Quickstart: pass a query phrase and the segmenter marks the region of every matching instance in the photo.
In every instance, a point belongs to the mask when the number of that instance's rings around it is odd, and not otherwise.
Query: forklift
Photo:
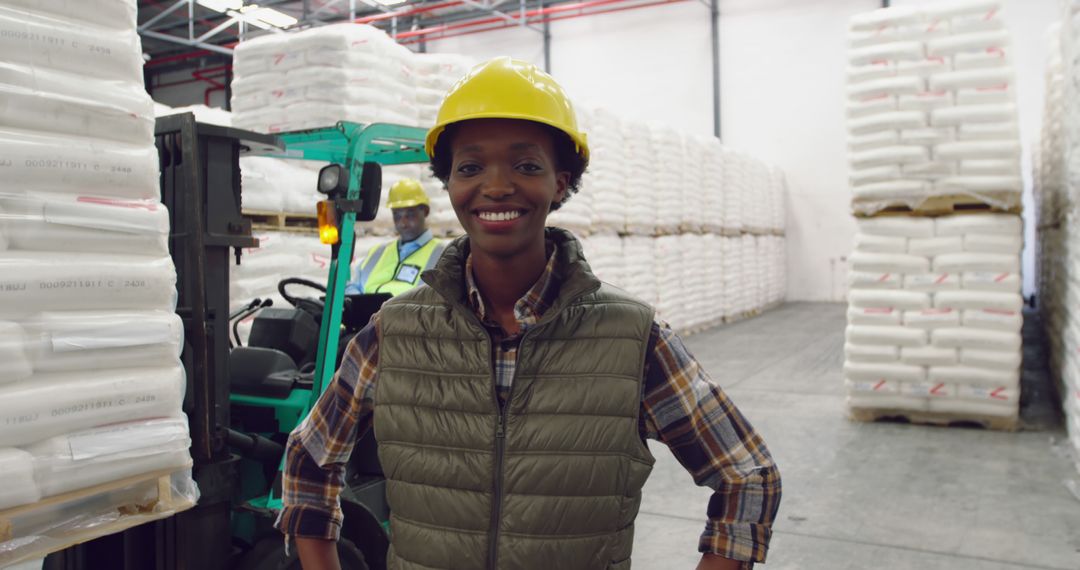
[[[289,433],[305,418],[335,375],[349,337],[359,331],[390,296],[386,294],[344,295],[353,256],[355,222],[374,221],[379,204],[382,165],[428,162],[423,147],[424,129],[394,125],[339,122],[335,127],[279,134],[282,151],[263,155],[329,162],[319,171],[317,191],[327,197],[316,205],[320,241],[332,249],[327,286],[291,277],[279,282],[279,294],[294,307],[282,309],[264,308],[255,316],[247,347],[236,346],[230,354],[231,410],[230,446],[242,456],[241,503],[234,517],[234,536],[251,547],[235,565],[241,570],[274,569],[301,569],[295,550],[286,555],[281,534],[270,526],[281,508],[281,472],[284,460],[283,445]],[[340,498],[345,519],[337,549],[344,568],[359,569],[383,569],[388,546],[389,510],[385,500],[385,481],[378,461],[374,436],[370,432],[358,441],[346,469],[346,485]],[[318,292],[318,298],[301,298],[288,293],[289,285],[303,285]],[[253,301],[233,319],[244,319],[258,303]],[[317,343],[310,342],[317,327]]]
[[[192,113],[157,118],[155,133],[161,168],[161,196],[170,213],[170,251],[177,269],[178,313],[184,322],[185,338],[182,359],[188,378],[184,407],[192,435],[193,476],[202,495],[196,507],[172,517],[73,547],[47,557],[43,570],[84,570],[102,568],[126,570],[301,570],[295,548],[287,549],[282,534],[271,527],[282,507],[281,486],[287,436],[307,415],[332,380],[350,336],[360,330],[389,295],[345,295],[353,255],[356,223],[374,220],[379,206],[382,166],[425,162],[424,129],[397,125],[340,122],[331,127],[268,135],[197,122]],[[230,313],[229,264],[242,262],[242,250],[259,246],[251,231],[251,222],[241,215],[240,156],[264,156],[325,162],[318,176],[318,190],[325,198],[316,205],[319,238],[332,252],[326,284],[295,278],[282,279],[277,289],[291,307],[272,307],[259,298]],[[358,441],[347,466],[341,505],[345,517],[338,548],[343,567],[353,570],[384,570],[389,542],[389,511],[372,433]],[[246,347],[236,332],[236,322],[255,315]],[[296,292],[297,285],[309,289],[305,295]]]

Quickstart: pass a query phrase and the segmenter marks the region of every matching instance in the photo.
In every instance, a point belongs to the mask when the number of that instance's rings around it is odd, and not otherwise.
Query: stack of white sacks
[[[139,475],[172,472],[176,496],[194,501],[197,493],[190,478],[189,435],[182,405],[186,377],[180,362],[182,323],[175,313],[175,270],[168,251],[169,216],[158,195],[158,160],[153,137],[153,105],[143,86],[135,1],[69,3],[10,0],[0,10],[0,51],[5,54],[0,77],[0,272],[0,483],[0,511]],[[31,516],[11,519],[9,542],[0,542],[0,567],[59,547],[72,537],[91,538],[116,515],[123,493],[101,493],[96,511],[77,507],[68,499],[55,499]]]
[[[1067,428],[1077,465],[1080,470],[1080,309],[1080,214],[1080,77],[1080,1],[1065,2],[1060,26],[1051,31],[1046,81],[1047,85],[1042,137],[1035,173],[1035,198],[1039,213],[1039,302],[1050,350],[1051,371],[1058,383],[1067,420]]]
[[[1000,0],[965,0],[917,7],[889,8],[860,15],[851,19],[847,108],[853,208],[857,213],[871,214],[893,205],[916,208],[928,198],[936,196],[965,196],[1006,209],[1018,206],[1023,186],[1020,171],[1020,147],[1010,35],[1004,26]]]
[[[989,416],[1014,416],[1018,415],[1023,300],[1020,293],[1020,254],[1022,243],[1022,218],[1011,214],[979,214],[932,218],[903,216],[860,219],[851,264],[845,371],[849,407]]]
[[[360,123],[385,122],[417,126],[419,120],[415,84],[410,64],[413,53],[374,27],[349,24],[342,24],[315,28],[294,34],[270,34],[240,43],[234,51],[234,78],[232,88],[233,124],[238,127],[261,132],[279,132],[329,126],[342,120]]]

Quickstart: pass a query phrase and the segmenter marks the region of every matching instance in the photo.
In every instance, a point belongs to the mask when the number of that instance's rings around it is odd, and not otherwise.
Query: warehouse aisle
[[[784,478],[784,494],[767,569],[894,569],[1003,570],[1007,568],[1080,569],[1080,502],[1063,483],[1078,477],[1064,454],[1063,430],[1048,401],[1047,380],[1025,359],[1025,400],[1022,413],[1027,430],[1019,433],[1001,433],[975,429],[948,429],[892,424],[860,424],[846,420],[841,376],[845,305],[798,303],[785,305],[758,318],[690,337],[687,345],[757,426],[774,453]],[[695,552],[709,492],[694,487],[689,476],[662,446],[653,446],[658,462],[645,491],[635,547],[635,568],[642,570],[693,569],[697,559]]]

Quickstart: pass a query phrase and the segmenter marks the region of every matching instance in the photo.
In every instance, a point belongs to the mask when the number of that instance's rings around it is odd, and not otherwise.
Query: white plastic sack
[[[928,346],[924,347],[905,347],[901,349],[900,359],[902,363],[910,365],[923,366],[949,366],[956,365],[959,360],[959,351],[956,349]]]
[[[1019,140],[1003,140],[1001,141],[963,141],[943,143],[934,148],[936,158],[944,160],[998,159],[1008,159],[1015,160],[1021,151]]]
[[[873,201],[885,201],[913,199],[918,200],[929,196],[932,188],[929,183],[919,180],[890,180],[892,181],[877,182],[858,186],[853,189],[853,196],[856,201],[864,202]]]
[[[927,55],[931,57],[948,56],[963,52],[972,52],[985,51],[989,49],[1006,47],[1009,43],[1009,33],[1005,30],[955,35],[938,39],[930,40],[927,44]]]
[[[41,495],[34,478],[34,470],[33,457],[27,452],[13,448],[0,448],[0,479],[3,483],[0,487],[0,510],[22,505],[34,503],[41,499]]]
[[[103,33],[94,27],[71,25],[70,21],[49,17],[43,14],[25,13],[5,7],[0,9],[0,53],[4,53],[6,62],[32,65],[45,69],[55,69],[95,78],[142,84],[142,54],[138,35],[131,33]]]
[[[960,349],[960,363],[965,366],[972,367],[1008,370],[1014,370],[1019,368],[1022,363],[1022,353],[1018,351],[988,350],[967,349]]]
[[[877,381],[882,380],[898,382],[920,382],[926,380],[926,369],[920,366],[914,366],[897,363],[871,363],[845,362],[844,367],[844,374],[846,378],[855,381]]]
[[[169,215],[165,207],[157,201],[131,201],[58,195],[48,196],[41,194],[34,198],[15,195],[0,194],[0,233],[4,234],[8,250],[35,251],[110,253],[168,256]]]
[[[931,345],[946,348],[956,348],[995,351],[1019,352],[1022,342],[1020,333],[1013,333],[963,327],[957,328],[942,328],[931,331]]]
[[[1015,79],[1011,68],[1005,67],[993,68],[971,69],[959,71],[952,71],[931,75],[929,79],[929,87],[931,91],[953,91],[961,89],[980,89],[991,88],[1014,83]],[[1011,111],[1011,118],[1015,120],[1016,110],[1014,107]],[[1006,111],[1005,116],[1009,117],[1010,113]]]
[[[845,346],[845,355],[846,361],[856,363],[893,363],[898,360],[900,353],[900,348],[895,346],[871,345],[860,345],[847,343]]]
[[[157,257],[29,252],[0,252],[0,314],[26,314],[49,310],[146,309],[174,310],[176,301],[176,273],[170,257]]]
[[[1023,246],[1023,237],[1018,233],[1014,235],[982,234],[967,234],[963,236],[963,249],[968,252],[991,253],[1018,255],[1021,253]]]
[[[856,222],[859,232],[874,235],[907,237],[912,238],[926,238],[935,236],[935,219],[919,217],[897,217],[858,218]]]
[[[189,465],[191,460],[188,450],[191,444],[186,417],[165,419],[154,419],[80,431],[55,437],[24,447],[33,457],[38,485],[42,496],[46,497],[146,473]]]
[[[1023,228],[1023,223],[1020,216],[1012,214],[980,214],[978,215],[961,215],[940,217],[935,219],[935,233],[940,236],[956,236],[970,234],[987,234],[1011,236],[1021,235]]]
[[[1006,370],[960,366],[931,366],[926,377],[932,382],[943,382],[957,384],[998,387],[1002,386],[1009,387],[1019,386],[1020,374],[1019,370]]]
[[[933,258],[933,271],[938,272],[987,272],[1018,273],[1020,269],[1020,259],[1018,255],[985,253],[960,253],[958,254],[943,254]]]
[[[900,290],[854,289],[849,292],[848,298],[850,306],[857,308],[865,308],[886,307],[901,310],[918,310],[930,308],[932,303],[930,294],[921,292]]]
[[[4,193],[35,194],[39,192],[53,192],[89,196],[103,196],[139,200],[151,199],[160,200],[157,151],[152,144],[133,145],[103,140],[0,128],[0,153],[4,176]]]
[[[927,332],[922,330],[898,326],[879,326],[849,325],[846,330],[846,339],[848,343],[855,344],[901,346],[925,346],[927,342]]]
[[[184,332],[182,320],[176,313],[164,311],[131,312],[127,311],[76,311],[72,312],[45,312],[23,321],[27,339],[27,353],[31,355],[35,372],[64,372],[68,371],[161,366],[177,362],[182,350]]]
[[[853,271],[912,274],[921,274],[930,272],[931,262],[927,257],[905,254],[868,253],[856,251],[851,254],[848,260]]]
[[[931,257],[947,253],[960,253],[964,251],[964,242],[962,236],[943,236],[945,237],[922,238],[910,239],[908,246],[908,253],[915,255]]]
[[[926,274],[921,274],[905,275],[903,281],[903,288],[913,291],[931,292],[958,289],[961,287],[961,278],[959,274],[951,273],[930,273]]]
[[[853,325],[889,326],[901,324],[901,311],[891,308],[859,308],[849,307],[847,312],[848,322]]]
[[[901,237],[885,236],[857,233],[855,237],[855,250],[871,253],[904,253],[908,252],[908,239]],[[921,254],[918,251],[912,253]]]
[[[5,426],[0,432],[0,446],[13,446],[22,445],[70,432],[106,424],[175,415],[180,408],[186,381],[183,369],[179,366],[163,368],[145,368],[36,375],[21,382],[0,386],[0,425]]]
[[[963,311],[961,318],[963,326],[968,327],[1015,332],[1020,331],[1023,325],[1023,316],[1021,312],[1017,311],[994,309],[972,309]]]
[[[889,165],[852,170],[849,179],[852,186],[857,187],[875,183],[889,181],[901,177],[901,168],[895,165]],[[896,141],[886,141],[879,145],[875,145],[865,146],[865,148],[878,148],[891,145]],[[850,148],[857,150],[853,143]]]
[[[931,124],[935,126],[957,126],[972,123],[1011,123],[1017,117],[1017,110],[1015,104],[990,104],[988,105],[969,105],[949,107],[936,109],[931,112]]]
[[[925,114],[919,111],[895,111],[849,119],[847,123],[849,133],[853,135],[867,135],[882,131],[891,131],[907,129],[919,129],[927,126],[927,118]],[[918,152],[910,149],[909,154]],[[876,161],[881,165],[888,162]],[[925,154],[919,155],[925,161]],[[896,154],[901,151],[895,151],[891,154]],[[913,161],[909,156],[908,162]],[[853,161],[857,165],[859,162]]]
[[[903,282],[903,275],[896,273],[886,273],[870,272],[850,271],[848,278],[849,289],[889,289],[893,290],[902,288]]]
[[[939,308],[964,309],[985,309],[1015,313],[1021,312],[1023,305],[1023,298],[1017,293],[1012,293],[962,290],[960,291],[942,291],[934,294],[934,307]]]
[[[966,272],[961,275],[962,288],[969,290],[992,291],[999,291],[1017,293],[1021,290],[1021,278],[1019,274],[1015,272],[993,272]]]
[[[954,327],[959,327],[961,324],[961,318],[960,311],[949,309],[939,309],[935,308],[918,311],[905,311],[903,315],[903,326],[912,327],[923,329],[930,329]]]
[[[864,168],[888,165],[925,162],[929,157],[927,149],[921,146],[892,146],[858,152],[850,154],[850,162],[854,168]],[[898,128],[891,126],[887,128]]]

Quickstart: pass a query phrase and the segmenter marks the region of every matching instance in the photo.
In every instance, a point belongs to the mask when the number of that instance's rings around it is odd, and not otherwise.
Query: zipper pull
[[[500,415],[499,420],[497,426],[496,434],[496,438],[505,438],[505,415]]]

